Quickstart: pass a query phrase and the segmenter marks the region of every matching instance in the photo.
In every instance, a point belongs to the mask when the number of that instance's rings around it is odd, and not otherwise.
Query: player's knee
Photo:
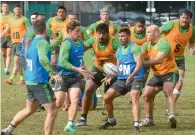
[[[63,106],[64,102],[56,101],[56,104],[57,108],[61,108]]]
[[[107,94],[105,94],[104,97],[104,103],[107,104],[111,103],[113,99]]]
[[[2,53],[2,57],[5,58],[6,58],[6,53]]]
[[[143,96],[144,101],[150,101],[152,98],[146,93],[144,93]]]
[[[57,109],[52,109],[49,113],[48,111],[48,116],[49,114],[51,118],[54,119],[56,118],[57,114]]]
[[[91,97],[92,97],[92,96],[94,92],[90,89],[85,89],[84,96]]]
[[[132,103],[134,100],[134,102],[138,101],[140,96],[140,92],[136,90],[137,91],[131,91],[131,93]]]
[[[79,97],[75,97],[75,98],[71,100],[71,104],[78,104],[79,100]]]

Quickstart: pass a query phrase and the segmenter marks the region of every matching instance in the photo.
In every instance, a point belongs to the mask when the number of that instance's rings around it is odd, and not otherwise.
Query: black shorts
[[[30,85],[26,85],[27,91],[27,96],[29,101],[38,101],[38,103],[43,104],[54,102],[56,99],[54,93],[49,84],[45,83],[44,84]]]
[[[176,84],[178,82],[178,78],[179,78],[178,72],[171,72],[169,73],[168,73],[164,75],[153,75],[149,81],[148,80],[147,86],[151,86],[155,87],[159,86],[157,87],[162,86],[164,86],[162,85],[166,82],[171,82]]]
[[[180,59],[182,60],[175,60],[176,63],[179,70],[181,70],[185,71],[185,59]]]
[[[126,79],[124,80],[116,80],[116,82],[115,82],[109,87],[115,89],[115,91],[116,91],[122,95],[124,95],[133,89],[133,90],[137,90],[141,92],[139,93],[141,93],[144,86],[142,85],[144,85],[143,78],[135,78],[137,79],[133,79],[131,83],[127,84],[126,83]]]
[[[12,44],[12,55],[15,56],[19,56],[21,51],[22,45],[21,43],[16,43]]]
[[[57,47],[52,48],[52,54],[59,54],[60,47],[59,46],[55,46]]]
[[[68,89],[73,88],[81,88],[81,81],[80,77],[76,76],[66,75],[61,75],[62,77],[62,81],[61,83],[57,83],[53,80],[51,83],[51,86],[52,88],[55,92],[60,91],[68,92]]]
[[[102,85],[102,84],[101,80],[105,78],[104,72],[99,69],[95,66],[94,65],[91,71],[91,72],[95,73],[94,76],[93,82],[98,86],[98,87]],[[117,77],[116,77],[112,79],[110,85],[105,85],[104,88],[104,92],[106,92],[109,88],[117,79]]]
[[[12,39],[8,38],[5,37],[1,39],[1,48],[11,48],[12,47],[11,44],[11,40]]]

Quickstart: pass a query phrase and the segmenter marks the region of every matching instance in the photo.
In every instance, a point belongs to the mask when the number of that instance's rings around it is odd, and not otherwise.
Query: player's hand
[[[133,78],[134,77],[130,74],[128,77],[127,81],[126,79],[126,84],[128,84],[132,82]]]
[[[105,75],[105,78],[101,80],[102,84],[106,85],[110,85],[111,80],[115,77],[110,75]]]
[[[189,50],[191,55],[194,56],[195,54],[195,48],[190,48],[190,50]]]
[[[60,74],[57,74],[51,77],[53,79],[57,82],[62,82],[62,78]]]
[[[81,66],[83,67],[79,67],[78,70],[79,73],[91,80],[94,79],[93,73],[90,72],[90,71],[83,69],[85,67]]]

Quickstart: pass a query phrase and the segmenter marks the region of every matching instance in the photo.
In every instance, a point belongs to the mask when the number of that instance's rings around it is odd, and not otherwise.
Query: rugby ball
[[[103,66],[103,70],[105,73],[105,74],[114,76],[118,76],[119,72],[119,70],[117,66],[112,63],[105,63]]]

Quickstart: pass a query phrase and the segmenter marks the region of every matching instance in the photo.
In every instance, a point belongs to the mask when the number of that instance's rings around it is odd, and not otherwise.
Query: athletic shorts
[[[44,84],[30,85],[26,85],[27,91],[27,96],[29,101],[38,101],[38,103],[43,104],[54,102],[56,99],[54,93],[49,84],[45,83]]]
[[[181,70],[185,71],[185,59],[180,59],[182,60],[175,60],[176,63],[179,70]]]
[[[55,92],[58,91],[68,92],[68,89],[73,88],[81,88],[81,81],[80,77],[76,76],[68,75],[61,75],[62,77],[62,81],[61,83],[57,83],[53,80],[51,83],[52,88]]]
[[[15,56],[19,56],[21,51],[22,45],[21,43],[16,43],[12,44],[12,55]]]
[[[60,47],[59,46],[55,46],[57,47],[52,48],[52,54],[59,54]]]
[[[12,47],[11,44],[11,40],[12,39],[8,38],[5,37],[1,39],[1,48],[11,48]]]
[[[137,79],[133,79],[131,83],[127,84],[126,83],[126,79],[122,80],[116,80],[116,82],[115,82],[109,87],[115,89],[115,91],[116,91],[122,95],[124,95],[132,90],[137,90],[141,92],[139,93],[141,93],[144,86],[143,87],[144,83],[143,78],[135,78]]]
[[[101,80],[105,78],[104,72],[100,70],[95,66],[94,65],[91,71],[91,72],[95,73],[94,76],[93,82],[98,86],[98,87],[102,85],[102,84]],[[117,80],[117,77],[116,77],[112,79],[110,85],[105,85],[104,88],[104,93],[108,90],[111,85]]]
[[[162,85],[166,82],[171,82],[176,84],[178,82],[178,78],[179,78],[178,72],[172,72],[168,73],[164,75],[153,75],[149,81],[148,80],[147,86],[150,86],[155,87],[164,86]]]

